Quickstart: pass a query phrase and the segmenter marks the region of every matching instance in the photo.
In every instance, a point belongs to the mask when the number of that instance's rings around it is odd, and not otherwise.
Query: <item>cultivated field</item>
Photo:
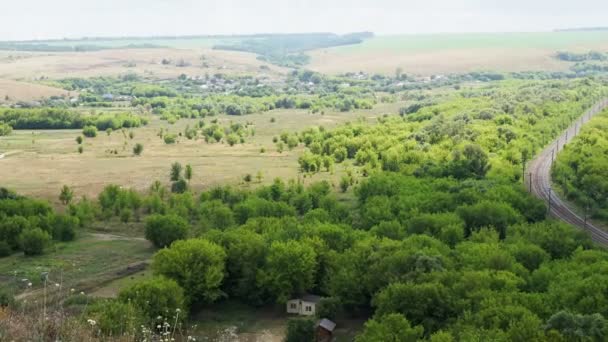
[[[26,101],[35,100],[43,98],[48,98],[54,96],[68,96],[77,95],[77,92],[70,92],[60,89],[39,84],[4,79],[0,79],[0,103],[7,100],[12,101]]]
[[[316,71],[327,73],[341,73],[360,70],[365,72],[392,74],[398,66],[406,73],[420,74],[455,73],[485,70],[500,71],[529,71],[533,70],[562,71],[567,69],[570,64],[553,59],[556,52],[562,50],[573,51],[608,50],[608,32],[604,31],[582,32],[515,33],[493,34],[451,34],[380,36],[366,41],[362,44],[317,50],[311,53],[312,61],[310,68]]]
[[[220,73],[227,74],[270,74],[283,73],[283,69],[257,60],[255,55],[248,53],[207,49],[125,49],[123,50],[107,50],[92,52],[30,53],[22,53],[0,52],[0,79],[23,80],[31,81],[43,78],[60,79],[71,77],[81,77],[114,76],[129,73],[136,73],[142,76],[160,78],[176,77],[182,74],[193,75],[200,75]],[[164,58],[172,62],[166,66],[161,63]],[[259,70],[262,65],[268,66],[270,70],[263,71]],[[11,91],[11,87],[6,89],[0,85],[0,91]],[[184,62],[182,66],[178,66],[179,62]]]

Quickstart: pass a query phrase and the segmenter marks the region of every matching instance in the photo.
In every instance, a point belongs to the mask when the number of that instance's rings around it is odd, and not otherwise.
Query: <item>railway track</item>
[[[538,155],[529,164],[526,174],[530,178],[526,181],[531,182],[531,192],[536,196],[549,204],[549,214],[554,217],[574,226],[586,231],[595,242],[605,247],[608,247],[608,233],[589,220],[579,215],[575,210],[573,205],[563,200],[552,191],[551,172],[551,167],[557,155],[564,147],[569,142],[579,133],[581,127],[592,118],[604,109],[608,107],[608,98],[604,98],[598,102],[588,110],[569,127],[554,141],[550,144]]]

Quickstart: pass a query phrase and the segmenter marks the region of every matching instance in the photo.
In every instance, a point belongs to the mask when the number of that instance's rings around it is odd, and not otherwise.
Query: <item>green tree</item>
[[[266,288],[277,303],[285,303],[291,296],[301,294],[314,287],[315,276],[317,271],[316,253],[310,245],[295,241],[289,241],[287,242],[273,242],[269,251],[264,268],[260,270],[258,280],[261,285]]]
[[[292,318],[287,321],[287,330],[285,340],[285,342],[312,342],[315,340],[314,335],[315,330],[314,328],[315,326],[313,321],[309,319]]]
[[[185,239],[188,235],[190,229],[187,221],[180,217],[175,215],[152,215],[147,218],[145,224],[145,237],[155,245],[156,247],[161,248],[169,246],[175,241]]]
[[[161,275],[174,280],[184,289],[189,302],[203,302],[210,303],[220,298],[223,294],[220,289],[225,273],[225,264],[226,254],[222,247],[207,240],[201,239],[193,239],[174,242],[170,248],[162,249],[153,257],[152,268],[155,274]]]
[[[60,200],[63,205],[66,205],[70,204],[73,198],[73,191],[69,186],[65,185],[64,185],[61,190],[59,197]]]
[[[161,277],[155,277],[134,284],[120,291],[118,298],[124,303],[131,303],[135,307],[150,321],[155,321],[159,315],[167,319],[175,315],[182,320],[187,316],[187,308],[184,291],[174,280]]]
[[[176,162],[171,165],[170,176],[170,180],[174,182],[178,181],[181,178],[182,166],[179,162]]]
[[[356,337],[355,342],[415,342],[422,338],[424,330],[422,326],[415,326],[413,328],[409,322],[403,315],[396,313],[383,316],[379,318],[370,320],[366,322],[365,327],[362,333]]]
[[[189,164],[187,164],[185,168],[184,175],[185,179],[189,181],[190,182],[192,178],[193,174],[192,166]]]

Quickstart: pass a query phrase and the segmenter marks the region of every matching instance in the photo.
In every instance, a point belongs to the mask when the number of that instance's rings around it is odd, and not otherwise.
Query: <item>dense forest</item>
[[[560,153],[552,170],[552,177],[568,199],[573,201],[589,215],[608,222],[608,181],[606,174],[608,167],[608,113],[604,112],[583,127],[579,135]]]

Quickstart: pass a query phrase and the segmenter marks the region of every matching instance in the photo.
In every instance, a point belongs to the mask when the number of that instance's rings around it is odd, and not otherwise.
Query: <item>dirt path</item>
[[[549,145],[530,163],[527,171],[527,175],[531,175],[532,189],[532,193],[541,199],[545,200],[550,206],[550,215],[585,231],[589,234],[594,241],[608,248],[608,233],[589,220],[585,222],[585,218],[576,213],[573,205],[563,200],[552,190],[551,173],[551,167],[556,156],[564,147],[569,142],[579,133],[581,127],[593,117],[598,114],[604,109],[608,107],[608,98],[604,98],[587,111],[568,128],[554,141]],[[530,177],[525,181],[530,182]]]

